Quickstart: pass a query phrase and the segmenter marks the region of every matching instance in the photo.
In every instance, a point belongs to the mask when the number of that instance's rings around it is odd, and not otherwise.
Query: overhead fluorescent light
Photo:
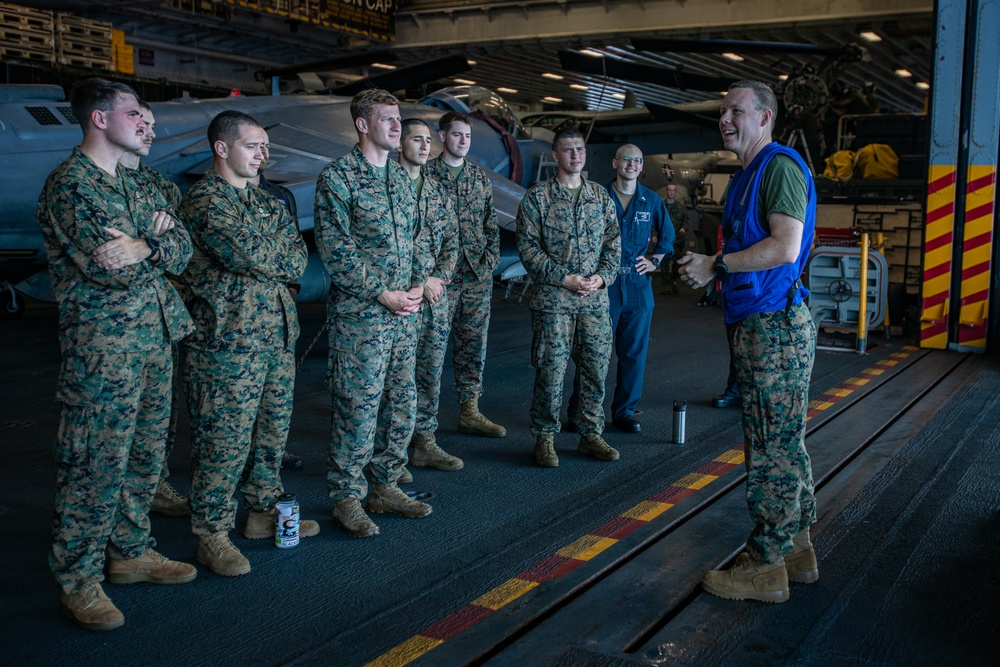
[[[912,77],[912,73],[908,70],[904,68],[900,68],[893,71],[898,76],[903,78],[907,78]]]
[[[860,37],[869,42],[879,42],[883,39],[876,33],[872,31],[864,31],[859,33]]]
[[[468,85],[476,85],[475,81],[462,78],[455,78],[452,80],[459,84]]]
[[[726,52],[721,54],[723,57],[735,62],[740,62],[745,61],[743,57],[735,53],[730,52]]]
[[[928,82],[920,81],[915,84],[917,88],[924,90],[928,90],[930,89],[930,85]]]
[[[518,90],[516,89],[511,88],[507,87],[499,87],[495,90],[502,93],[514,94],[518,92]]]
[[[542,98],[542,101],[546,102],[555,103],[560,103],[563,101],[562,98],[555,97],[551,96],[546,96]]]
[[[605,55],[600,52],[590,48],[580,49],[579,53],[590,56],[595,57],[602,57]]]
[[[390,64],[386,64],[378,62],[373,62],[375,63],[371,63],[371,67],[390,70],[394,70],[398,67]]]
[[[584,85],[575,83],[569,85],[569,87],[578,90],[585,91],[589,90],[589,86]]]
[[[551,79],[556,80],[562,80],[564,77],[560,75],[552,73],[546,72],[545,72],[541,74],[542,77]]]
[[[614,93],[611,95],[613,98],[625,100],[626,96],[626,95],[622,93]]]
[[[467,63],[471,66],[473,66],[477,65],[477,61],[471,59],[467,59]]]
[[[778,75],[779,80],[784,81],[786,81],[789,77],[789,75],[787,74],[782,74]]]

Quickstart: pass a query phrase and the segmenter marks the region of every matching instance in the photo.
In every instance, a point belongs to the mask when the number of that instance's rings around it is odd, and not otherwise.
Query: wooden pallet
[[[0,2],[0,25],[9,29],[24,29],[51,33],[53,26],[53,15],[52,11],[39,10]]]
[[[69,14],[57,13],[55,17],[55,31],[57,35],[66,38],[71,38],[81,41],[88,39],[93,40],[105,40],[110,43],[112,36],[112,24],[78,17]]]
[[[52,63],[55,57],[53,52],[50,50],[32,49],[13,47],[0,44],[0,57],[4,60],[19,60]]]
[[[0,28],[0,44],[17,48],[22,47],[37,49],[51,49],[54,45],[54,40],[51,32],[39,31],[9,27],[5,25]]]
[[[90,58],[75,56],[59,55],[56,60],[58,64],[71,67],[75,67],[89,69],[96,69],[108,71],[113,71],[113,64],[110,58],[105,59],[101,58]]]
[[[77,43],[73,42],[67,43],[60,40],[60,42],[56,51],[59,56],[91,58],[94,59],[110,59],[113,52],[111,43],[103,44],[93,44]]]

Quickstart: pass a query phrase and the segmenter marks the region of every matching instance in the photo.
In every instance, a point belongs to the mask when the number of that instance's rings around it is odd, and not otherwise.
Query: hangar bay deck
[[[54,307],[33,304],[20,322],[1,322],[4,396],[0,410],[4,455],[0,512],[8,583],[0,594],[0,644],[6,664],[231,665],[546,665],[574,666],[736,664],[982,664],[1000,647],[995,564],[1000,551],[1000,487],[994,464],[1000,452],[1000,379],[995,357],[920,350],[901,340],[871,340],[867,354],[819,351],[813,376],[807,443],[814,465],[820,514],[814,533],[822,577],[815,585],[793,585],[791,600],[783,605],[724,601],[700,592],[701,572],[725,565],[739,552],[750,526],[744,501],[739,410],[708,407],[726,379],[727,351],[719,308],[695,308],[696,293],[682,290],[681,295],[657,297],[641,418],[643,433],[628,436],[609,426],[606,438],[623,454],[617,463],[601,463],[575,454],[576,436],[564,432],[555,441],[562,463],[556,470],[535,467],[527,424],[532,381],[529,314],[525,304],[495,298],[482,410],[509,430],[504,440],[459,435],[450,371],[444,377],[440,443],[467,463],[459,473],[413,468],[415,482],[403,488],[428,494],[435,513],[423,521],[376,514],[381,536],[354,540],[331,524],[325,478],[325,450],[329,427],[324,335],[301,364],[289,450],[304,458],[303,470],[283,473],[285,487],[299,496],[304,517],[319,519],[323,532],[288,551],[232,533],[254,570],[237,579],[220,578],[199,565],[199,578],[186,586],[106,586],[108,593],[126,616],[126,626],[110,633],[86,633],[58,613],[58,594],[47,566],[53,474],[51,449],[59,418],[54,396],[59,364]],[[187,519],[152,516],[159,551],[193,563],[196,544]],[[300,356],[323,325],[323,306],[302,306]],[[686,445],[669,443],[673,400],[688,400]],[[177,488],[189,487],[186,424],[171,462]]]

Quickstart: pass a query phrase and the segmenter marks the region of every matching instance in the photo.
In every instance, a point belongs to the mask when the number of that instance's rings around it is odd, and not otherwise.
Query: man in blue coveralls
[[[610,308],[617,358],[617,379],[612,404],[612,423],[625,433],[639,433],[642,427],[634,414],[641,398],[645,364],[654,304],[650,273],[672,254],[675,233],[663,201],[655,192],[637,182],[643,167],[643,155],[639,148],[629,143],[619,148],[613,161],[616,177],[607,187],[616,208],[621,234],[622,255],[617,278],[609,289]],[[651,235],[658,239],[652,258],[645,257]]]

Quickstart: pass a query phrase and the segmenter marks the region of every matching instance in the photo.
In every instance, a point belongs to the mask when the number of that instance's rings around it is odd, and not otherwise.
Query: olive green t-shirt
[[[758,219],[764,229],[769,230],[768,218],[771,213],[782,213],[803,222],[806,217],[806,209],[808,202],[807,185],[805,177],[801,169],[793,159],[785,155],[777,155],[770,160],[762,178],[757,207]]]

